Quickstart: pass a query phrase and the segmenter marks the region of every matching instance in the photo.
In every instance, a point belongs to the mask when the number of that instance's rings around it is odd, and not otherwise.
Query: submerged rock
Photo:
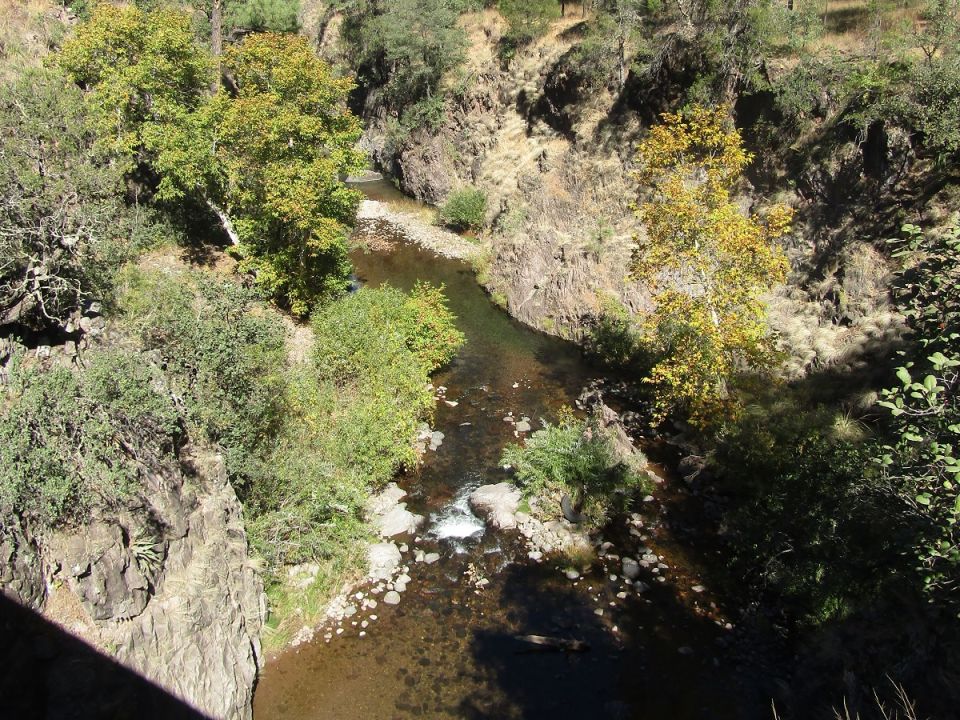
[[[641,569],[639,563],[633,559],[625,556],[622,560],[622,574],[628,579],[632,581],[637,580],[641,573]]]

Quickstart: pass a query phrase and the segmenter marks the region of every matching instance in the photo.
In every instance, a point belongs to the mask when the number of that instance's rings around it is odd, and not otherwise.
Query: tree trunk
[[[215,76],[211,86],[211,92],[216,93],[220,87],[221,77],[221,67],[220,60],[223,48],[223,0],[212,0],[211,21],[211,50],[215,60]]]
[[[234,246],[239,245],[240,239],[232,222],[227,212],[210,200],[206,200],[207,205],[217,216],[220,221],[221,225]]]

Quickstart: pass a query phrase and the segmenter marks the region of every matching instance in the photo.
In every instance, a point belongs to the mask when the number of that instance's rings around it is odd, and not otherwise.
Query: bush
[[[136,352],[116,351],[87,354],[88,369],[78,373],[59,366],[48,371],[27,369],[14,361],[10,387],[0,413],[0,510],[48,527],[80,521],[95,507],[118,505],[135,490],[143,468],[173,456],[180,435],[178,415],[157,369]]]
[[[582,512],[590,526],[599,527],[618,499],[626,501],[630,493],[645,487],[645,478],[629,466],[618,459],[610,439],[596,421],[577,419],[570,410],[563,410],[556,425],[545,424],[544,428],[533,433],[523,445],[513,443],[504,450],[501,463],[512,466],[519,485],[526,497],[548,497],[557,502],[564,493],[582,502]]]
[[[121,277],[118,301],[128,324],[140,337],[146,349],[159,351],[176,393],[183,399],[188,424],[195,439],[222,446],[229,475],[241,494],[264,472],[258,466],[282,419],[283,399],[284,330],[278,315],[254,303],[256,295],[232,282],[194,271],[168,273],[127,268]]]
[[[483,191],[472,187],[462,189],[452,192],[440,210],[440,219],[447,226],[461,230],[480,230],[486,223],[487,197]]]
[[[722,491],[731,497],[726,517],[734,573],[747,579],[753,590],[788,606],[791,616],[811,625],[844,616],[874,594],[898,564],[903,531],[892,505],[875,478],[864,472],[869,466],[869,447],[850,440],[845,423],[830,409],[805,409],[783,394],[782,388],[777,397],[747,408],[742,417],[722,432],[715,457],[720,473]]]

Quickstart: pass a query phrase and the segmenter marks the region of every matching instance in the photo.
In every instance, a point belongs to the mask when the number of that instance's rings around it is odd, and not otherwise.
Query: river
[[[573,345],[525,328],[493,304],[477,283],[469,266],[406,243],[384,223],[361,230],[378,234],[393,247],[375,252],[355,251],[352,256],[358,281],[375,287],[384,283],[407,290],[419,279],[444,286],[467,342],[455,360],[433,380],[457,406],[439,402],[433,426],[446,436],[437,450],[427,452],[421,468],[398,478],[412,510],[428,517],[417,546],[442,555],[436,564],[414,563],[411,551],[403,556],[412,579],[399,605],[365,611],[344,624],[345,632],[328,643],[319,633],[313,642],[270,659],[262,675],[253,704],[256,720],[403,718],[628,718],[662,719],[766,717],[723,655],[725,624],[709,597],[689,590],[699,579],[697,566],[660,516],[666,505],[650,502],[642,511],[651,537],[643,540],[665,559],[664,582],[651,575],[649,592],[637,593],[616,576],[618,562],[599,563],[575,582],[566,578],[559,562],[534,563],[512,535],[490,531],[470,513],[465,500],[472,488],[508,478],[499,461],[503,446],[518,439],[505,416],[551,419],[562,405],[573,405],[583,385],[596,375]],[[591,647],[584,653],[534,652],[515,635],[538,634],[586,641]],[[365,187],[370,197],[400,202],[385,183]],[[478,591],[464,575],[471,566],[491,581]],[[619,546],[630,538],[621,524],[605,535]]]

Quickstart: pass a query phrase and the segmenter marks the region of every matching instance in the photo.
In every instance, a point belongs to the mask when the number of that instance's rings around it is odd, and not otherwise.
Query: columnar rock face
[[[250,563],[239,501],[227,480],[222,458],[215,454],[194,452],[183,455],[180,467],[159,467],[145,473],[143,488],[137,499],[117,513],[97,513],[84,527],[45,532],[41,541],[31,539],[23,526],[0,527],[0,590],[9,598],[39,613],[48,621],[94,647],[104,667],[112,667],[110,660],[149,682],[187,715],[195,710],[210,718],[250,718],[253,688],[261,660],[260,635],[265,614],[265,599],[261,580]],[[100,677],[70,676],[72,650],[54,644],[53,660],[45,660],[41,668],[23,664],[24,683],[45,684],[45,702],[71,702],[77,706],[63,717],[96,717],[106,702],[141,717],[161,716],[154,698],[139,708],[142,693],[133,684],[104,677],[104,692],[96,692]],[[112,686],[118,684],[132,695],[118,701]],[[49,686],[62,690],[50,695]]]

